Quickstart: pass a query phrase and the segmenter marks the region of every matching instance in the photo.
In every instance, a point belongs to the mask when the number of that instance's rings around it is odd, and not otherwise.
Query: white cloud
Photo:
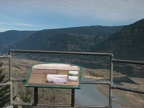
[[[18,23],[14,23],[10,22],[12,23],[0,22],[0,24],[5,25],[9,25],[22,26],[39,26],[41,25],[37,25],[25,23],[20,23],[16,22]]]
[[[25,23],[13,23],[13,25],[22,26],[39,26],[41,25],[37,25]]]
[[[55,25],[49,25],[51,24],[47,25],[37,25],[25,23],[12,23],[0,22],[0,32],[2,32],[10,30],[40,30],[47,29],[58,28],[62,28],[62,27]]]

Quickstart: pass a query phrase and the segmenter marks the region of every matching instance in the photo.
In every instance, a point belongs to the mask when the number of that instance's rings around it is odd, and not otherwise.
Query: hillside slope
[[[10,30],[11,31],[1,32],[0,35],[0,50],[1,48],[0,52],[4,52],[3,51],[11,46],[17,42],[20,41],[26,37],[30,36],[31,35],[37,31],[24,31]]]
[[[65,50],[64,46],[65,47],[69,46],[70,45],[66,44],[68,42],[66,41],[71,41],[71,44],[72,46],[76,43],[76,46],[78,46],[83,47],[80,41],[81,41],[85,38],[82,36],[86,36],[88,38],[91,37],[88,40],[88,42],[91,38],[92,35],[93,36],[97,36],[106,37],[113,33],[117,32],[121,30],[122,26],[107,27],[105,26],[89,26],[87,27],[78,27],[68,28],[45,30],[40,31],[30,36],[15,44],[15,47],[12,48],[19,49],[25,49],[42,50],[52,50],[50,49],[57,50]],[[75,47],[77,49],[71,48],[73,49],[69,48],[72,50],[78,51],[77,47]],[[58,46],[56,46],[57,44],[57,42],[61,43],[63,43]],[[77,43],[72,41],[75,41],[78,40]],[[87,44],[86,40],[85,41]],[[67,38],[68,37],[70,38]],[[67,39],[64,39],[65,38]]]
[[[144,19],[141,20],[127,26],[123,27],[123,28],[120,32],[112,34],[112,36],[111,36],[107,39],[96,46],[95,47],[93,50],[94,51],[105,52],[109,52],[114,53],[115,57],[118,58],[127,59],[140,60],[144,60],[144,48],[143,50],[144,46]]]
[[[68,34],[58,34],[54,36],[49,39],[46,43],[43,48],[45,50],[55,50],[70,51],[90,51],[91,49],[92,48],[97,44],[101,42],[101,41],[106,39],[108,37],[106,36],[103,37],[99,35],[95,36],[96,35],[84,35]]]

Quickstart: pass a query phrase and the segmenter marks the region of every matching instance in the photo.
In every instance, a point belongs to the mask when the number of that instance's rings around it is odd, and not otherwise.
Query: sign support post
[[[75,103],[75,89],[72,89],[71,92],[71,107],[74,107]]]
[[[34,106],[37,106],[38,100],[38,88],[36,87],[34,87]]]

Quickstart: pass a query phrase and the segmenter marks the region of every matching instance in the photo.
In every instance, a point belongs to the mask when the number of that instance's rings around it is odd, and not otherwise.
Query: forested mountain
[[[115,57],[118,58],[128,59],[139,60],[144,60],[144,19],[141,20],[134,23],[123,27],[123,29],[119,32],[112,34],[112,36],[111,36],[106,40],[102,42],[96,46],[95,47],[93,50],[94,51],[105,52],[109,52],[114,53]]]
[[[46,43],[43,48],[45,50],[55,50],[70,51],[91,51],[92,48],[99,43],[107,38],[109,36],[93,35],[78,35],[70,33],[66,33],[68,34],[58,34],[50,38]]]
[[[102,52],[109,52],[114,53],[115,58],[129,59],[138,60],[144,60],[144,49],[143,51],[144,45],[144,19],[142,19],[132,24],[124,26],[114,26],[110,27],[106,26],[95,26],[75,27],[70,28],[52,29],[48,29],[35,32],[31,31],[9,31],[1,33],[0,34],[0,44],[1,52],[5,50],[6,53],[9,49],[18,49],[39,50],[48,50],[75,51],[81,51]]]
[[[26,49],[49,50],[62,50],[79,51],[89,51],[89,47],[92,46],[96,45],[95,44],[94,42],[96,42],[96,44],[99,42],[103,41],[105,39],[112,33],[113,33],[117,32],[121,30],[122,26],[115,26],[111,27],[103,26],[87,26],[85,27],[76,27],[70,28],[52,29],[44,30],[37,32],[34,34],[26,38],[21,41],[17,42],[14,47],[10,47],[16,49]],[[89,41],[88,43],[88,45],[86,41]],[[97,40],[98,38],[98,42]],[[90,41],[91,40],[91,43]],[[58,45],[59,44],[61,45]],[[95,45],[92,45],[93,44]]]
[[[36,32],[34,31],[24,31],[10,30],[11,31],[1,32],[0,35],[0,52],[4,51],[3,50],[8,48],[17,42],[20,41],[26,37],[27,37],[33,34],[34,33]]]

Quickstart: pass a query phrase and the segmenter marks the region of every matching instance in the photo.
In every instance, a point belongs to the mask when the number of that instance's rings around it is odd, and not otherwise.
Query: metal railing
[[[128,91],[139,93],[140,93],[144,94],[144,91],[134,89],[126,88],[118,86],[114,86],[113,83],[113,67],[114,69],[113,63],[119,62],[120,63],[124,63],[137,64],[144,65],[144,62],[136,61],[122,60],[118,59],[114,59],[113,54],[111,53],[105,53],[89,52],[75,52],[59,51],[50,51],[34,50],[10,50],[7,57],[1,57],[0,55],[0,59],[3,58],[8,58],[9,60],[9,82],[8,82],[4,84],[0,84],[0,86],[9,85],[10,85],[10,104],[11,106],[16,105],[30,105],[32,106],[36,104],[34,103],[22,103],[14,102],[13,99],[13,92],[12,90],[13,82],[24,82],[27,80],[25,79],[14,79],[12,76],[12,54],[15,53],[43,53],[47,54],[45,53],[52,54],[64,54],[69,55],[67,54],[76,55],[85,55],[100,56],[104,56],[109,57],[110,65],[110,76],[109,80],[101,82],[102,81],[92,82],[82,82],[82,84],[97,84],[108,85],[109,87],[109,93],[108,97],[109,103],[107,106],[83,106],[81,107],[86,107],[86,108],[90,107],[107,108],[112,108],[112,89],[116,89]],[[35,105],[40,106],[57,107],[80,107],[82,106],[75,105],[73,100],[72,102],[71,100],[71,104],[63,104],[59,105],[55,104],[54,105],[52,104],[48,104],[38,103]],[[74,90],[72,88],[72,94],[74,94]],[[75,98],[75,95],[72,96],[74,97],[70,96],[73,98]],[[35,90],[34,91],[35,93]]]
[[[144,62],[140,61],[124,60],[118,59],[113,59],[112,62],[115,63],[119,63],[132,64],[144,65]],[[113,84],[112,89],[117,89],[127,91],[138,93],[144,94],[144,91],[143,90],[133,89],[123,87],[119,86],[114,86]]]

